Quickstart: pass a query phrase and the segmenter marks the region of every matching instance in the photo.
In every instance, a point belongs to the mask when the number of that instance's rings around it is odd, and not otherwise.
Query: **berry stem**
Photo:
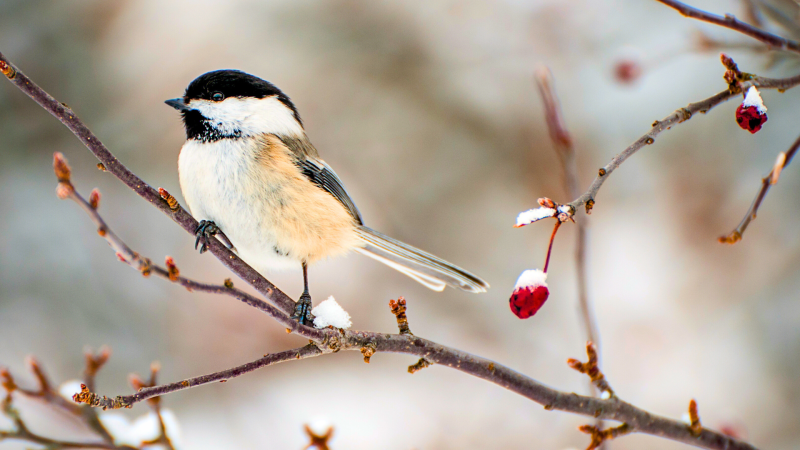
[[[557,231],[561,225],[561,221],[557,220],[554,228],[551,235],[550,240],[543,271],[545,273],[547,273],[548,267],[555,236]]]

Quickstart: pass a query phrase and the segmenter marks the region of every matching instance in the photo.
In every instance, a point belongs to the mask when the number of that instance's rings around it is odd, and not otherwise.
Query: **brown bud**
[[[170,209],[173,211],[177,210],[179,206],[178,202],[169,192],[164,189],[159,187],[159,194],[167,203]]]
[[[169,280],[174,282],[178,280],[179,276],[179,270],[176,265],[172,257],[167,256],[165,260],[166,265],[168,270]]]
[[[59,182],[69,182],[71,174],[71,169],[64,155],[60,152],[55,152],[54,155],[53,165],[55,174]]]
[[[14,68],[9,64],[5,61],[0,60],[0,72],[2,72],[7,78],[11,79],[15,78],[16,74],[16,72]]]
[[[89,201],[90,206],[94,209],[98,208],[101,195],[98,189],[97,190],[96,188],[92,190],[90,194]]]
[[[552,199],[545,197],[541,198],[540,197],[537,201],[539,205],[548,208],[555,208],[556,206],[555,202]]]
[[[59,182],[56,189],[56,194],[58,198],[62,200],[70,197],[74,191],[74,188],[71,183],[67,181],[68,182]]]
[[[108,171],[103,163],[97,163],[97,168],[102,171],[104,172]]]

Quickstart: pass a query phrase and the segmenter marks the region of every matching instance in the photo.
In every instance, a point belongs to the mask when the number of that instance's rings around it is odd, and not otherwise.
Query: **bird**
[[[296,303],[293,319],[304,325],[313,324],[312,301],[309,293],[308,266],[321,260],[355,251],[388,265],[433,290],[441,291],[448,286],[475,293],[486,292],[489,286],[484,280],[438,257],[365,226],[361,214],[333,169],[323,160],[308,138],[298,111],[288,96],[272,83],[242,71],[225,69],[208,72],[199,76],[188,85],[183,96],[164,101],[180,112],[187,137],[177,158],[181,191],[191,213],[199,222],[196,230],[195,250],[200,243],[200,253],[206,251],[210,239],[218,238],[261,274],[273,269],[302,267],[304,290]]]

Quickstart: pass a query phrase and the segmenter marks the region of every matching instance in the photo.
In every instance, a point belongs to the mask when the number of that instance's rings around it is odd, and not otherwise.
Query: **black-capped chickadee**
[[[200,221],[195,246],[202,241],[201,254],[206,248],[207,240],[218,234],[227,238],[243,260],[260,272],[273,268],[303,266],[304,291],[299,300],[293,317],[301,323],[310,321],[311,300],[308,289],[307,265],[354,249],[405,274],[431,289],[441,291],[447,285],[471,292],[485,292],[489,284],[474,275],[437,257],[375,231],[363,224],[361,215],[336,174],[320,157],[306,135],[297,110],[288,97],[271,83],[241,71],[219,70],[200,75],[188,86],[183,97],[165,101],[181,112],[187,136],[178,160],[181,190],[191,212]]]

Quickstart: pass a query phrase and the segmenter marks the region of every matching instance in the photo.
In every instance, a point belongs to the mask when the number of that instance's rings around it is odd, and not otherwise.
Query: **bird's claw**
[[[200,246],[200,252],[201,254],[207,251],[210,239],[217,235],[222,233],[213,221],[201,220],[195,230],[196,239],[195,244],[196,251],[202,241],[202,246]]]
[[[312,299],[308,293],[303,293],[296,303],[295,307],[295,311],[291,318],[302,325],[309,325],[313,324],[314,316],[311,312],[312,306]]]

